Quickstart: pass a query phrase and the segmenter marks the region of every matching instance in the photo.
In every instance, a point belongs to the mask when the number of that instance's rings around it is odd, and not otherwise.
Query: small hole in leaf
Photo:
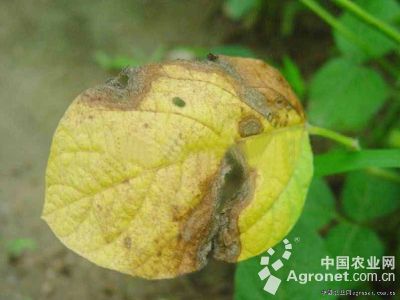
[[[129,79],[129,76],[126,74],[121,74],[118,78],[118,85],[119,83],[120,87],[125,88],[127,87]]]
[[[207,56],[207,59],[210,61],[215,62],[218,58],[218,56],[211,53],[210,52]]]
[[[174,104],[175,105],[179,107],[184,107],[186,104],[184,100],[179,97],[174,97],[172,100]]]

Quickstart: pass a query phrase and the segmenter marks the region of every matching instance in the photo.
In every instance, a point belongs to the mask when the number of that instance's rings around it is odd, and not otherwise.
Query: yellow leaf
[[[126,70],[103,86],[87,90],[75,99],[60,122],[53,139],[46,175],[46,195],[43,217],[60,240],[69,248],[98,265],[145,278],[168,278],[200,269],[205,265],[210,251],[216,259],[233,262],[257,255],[280,241],[289,231],[296,221],[301,211],[312,173],[312,157],[302,108],[285,80],[275,69],[258,60],[222,56],[205,62],[175,61]]]

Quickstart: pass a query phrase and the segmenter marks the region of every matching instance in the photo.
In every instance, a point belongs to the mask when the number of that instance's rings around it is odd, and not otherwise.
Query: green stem
[[[368,55],[371,56],[370,50],[368,45],[361,39],[339,21],[323,7],[313,0],[300,0],[301,2],[316,14],[338,32],[351,42],[357,46]],[[381,66],[385,71],[395,78],[399,78],[399,72],[391,66],[391,64],[385,61],[384,58],[379,58],[375,60],[381,65]]]
[[[354,14],[357,17],[366,23],[370,25],[379,30],[388,37],[395,41],[395,42],[400,43],[400,33],[389,25],[370,14],[362,8],[353,2],[346,0],[334,0],[338,5]]]
[[[332,140],[354,150],[361,150],[361,148],[358,140],[338,133],[334,131],[328,129],[315,126],[311,125],[312,124],[307,124],[307,129],[310,134],[313,135],[321,136]]]

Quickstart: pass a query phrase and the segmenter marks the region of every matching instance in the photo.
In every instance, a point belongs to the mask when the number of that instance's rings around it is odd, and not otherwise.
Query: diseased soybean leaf
[[[53,139],[46,174],[46,195],[43,217],[60,240],[68,247],[98,265],[143,278],[169,278],[200,269],[205,265],[211,250],[216,259],[231,262],[241,261],[259,254],[285,237],[300,215],[313,172],[312,155],[303,111],[295,95],[278,71],[260,60],[210,55],[206,61],[188,61],[182,60],[127,69],[103,86],[85,91],[73,102],[60,122]]]

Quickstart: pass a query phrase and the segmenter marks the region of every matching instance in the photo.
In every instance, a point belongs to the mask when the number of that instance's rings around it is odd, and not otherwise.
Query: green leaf
[[[397,258],[397,260],[400,256],[400,231],[398,231],[397,238],[397,250],[395,251],[395,255]]]
[[[384,149],[382,150],[364,150],[355,152],[335,151],[320,155],[314,156],[314,172],[315,176],[324,176],[356,170],[370,167],[393,168],[400,168],[400,149]]]
[[[283,74],[286,79],[290,84],[294,90],[297,95],[301,98],[304,96],[305,90],[305,85],[300,70],[294,61],[288,56],[284,56],[283,61],[283,65],[281,70]]]
[[[316,230],[321,228],[328,223],[334,217],[335,213],[335,200],[333,195],[329,187],[324,180],[318,178],[314,178],[310,186],[302,217],[301,218],[301,222],[306,222],[310,226]]]
[[[378,73],[371,69],[357,65],[352,61],[344,59],[334,59],[325,64],[316,74],[311,82],[310,91],[310,97],[308,111],[311,122],[320,126],[326,127],[338,130],[359,130],[365,127],[371,118],[383,104],[388,95],[388,88],[384,81]]]
[[[366,59],[379,57],[399,47],[395,42],[391,40],[375,28],[365,23],[347,11],[340,17],[340,21],[353,32],[354,32],[367,48],[367,53],[356,45],[341,35],[338,31],[334,31],[334,37],[337,46],[342,53],[360,61]],[[385,22],[393,24],[400,16],[400,5],[394,0],[377,1],[375,0],[359,0],[354,2],[371,14]]]
[[[258,0],[245,0],[247,1],[239,0],[226,0],[224,4],[224,11],[227,16],[233,20],[239,20],[243,18],[245,16],[252,11],[257,9],[261,5],[262,1]]]
[[[257,256],[252,258],[245,261],[241,262],[236,265],[235,280],[235,285],[234,300],[245,300],[250,299],[259,300],[266,299],[267,294],[263,290],[263,283],[257,275],[261,268],[259,263],[261,256]]]
[[[237,266],[235,277],[235,300],[288,299],[294,300],[313,299],[319,299],[321,295],[321,290],[335,287],[335,283],[331,282],[320,282],[312,281],[305,284],[292,280],[287,281],[290,270],[294,270],[297,275],[301,273],[318,273],[323,272],[319,260],[327,255],[327,250],[323,241],[314,229],[308,224],[303,215],[288,237],[293,246],[292,254],[287,263],[284,259],[284,266],[279,270],[274,272],[271,267],[271,273],[282,280],[281,284],[276,294],[273,296],[263,290],[265,282],[260,280],[258,273],[264,266],[260,266],[260,259],[262,255],[253,258],[239,263]],[[279,258],[283,251],[282,243],[274,247],[275,253],[271,258],[273,263],[275,256]],[[294,242],[299,238],[301,242]],[[333,295],[331,299],[336,299]]]
[[[387,138],[387,144],[391,147],[396,148],[400,148],[400,129],[396,128],[390,131]]]
[[[369,174],[359,171],[348,174],[343,190],[343,207],[346,214],[353,219],[357,221],[363,221],[382,216],[392,212],[400,206],[400,185]]]
[[[339,256],[359,256],[367,258],[371,256],[381,256],[384,252],[384,247],[381,241],[375,232],[369,229],[357,225],[340,223],[329,231],[326,240],[327,246],[332,255]]]
[[[371,256],[375,256],[379,258],[384,254],[384,246],[376,233],[369,229],[357,225],[344,223],[340,223],[330,230],[326,238],[326,244],[328,249],[332,256],[330,257],[343,256],[349,256],[349,262],[351,265],[351,258],[359,256],[364,258],[364,267],[367,267],[367,261]],[[344,281],[339,283],[340,287],[345,288],[350,288],[357,287],[363,284],[362,282],[346,282]],[[349,268],[349,278],[351,278],[353,273],[357,272],[357,270],[353,268]]]

